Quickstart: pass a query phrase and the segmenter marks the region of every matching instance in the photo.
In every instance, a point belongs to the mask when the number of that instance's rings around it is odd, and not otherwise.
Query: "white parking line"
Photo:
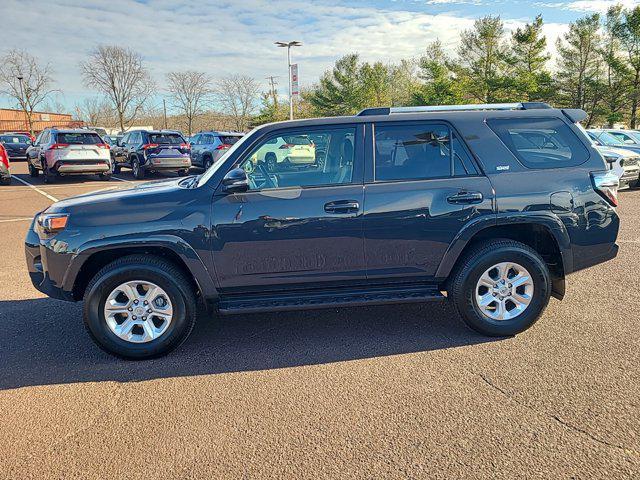
[[[20,182],[34,190],[49,199],[55,202],[59,201],[58,200],[57,198],[51,195],[35,186],[16,176],[12,176],[12,179],[14,179]]]
[[[124,179],[111,175],[113,176],[110,178],[117,180],[128,183],[134,183],[134,182]]]
[[[23,218],[4,219],[0,219],[0,223],[16,222],[21,221],[30,221],[34,218],[32,217],[21,217]]]

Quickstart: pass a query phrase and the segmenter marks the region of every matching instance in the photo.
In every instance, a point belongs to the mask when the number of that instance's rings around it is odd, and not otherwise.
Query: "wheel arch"
[[[570,250],[570,238],[561,220],[554,216],[531,218],[527,215],[503,218],[493,223],[484,222],[480,225],[473,225],[462,231],[451,244],[439,266],[436,276],[444,282],[457,267],[468,251],[484,241],[496,239],[508,239],[520,242],[532,248],[541,255],[548,267],[552,278],[552,294],[555,298],[562,299],[565,293],[565,276],[572,271],[572,258]]]

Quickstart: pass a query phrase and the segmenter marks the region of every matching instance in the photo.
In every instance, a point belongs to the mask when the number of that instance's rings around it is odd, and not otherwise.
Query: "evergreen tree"
[[[419,78],[424,82],[416,86],[411,99],[412,105],[449,105],[459,103],[463,101],[463,96],[460,83],[455,77],[450,68],[450,61],[445,54],[442,48],[440,41],[435,41],[427,47],[427,54],[420,59],[419,64]]]
[[[630,90],[631,84],[631,71],[621,54],[621,46],[618,36],[622,22],[622,7],[618,5],[609,9],[605,23],[605,33],[601,53],[604,63],[604,74],[603,105],[602,112],[609,127],[613,127],[615,123],[623,121],[625,110],[631,98]]]
[[[357,54],[349,54],[339,59],[331,71],[326,72],[321,78],[318,84],[307,94],[306,98],[317,113],[323,116],[352,115],[364,107],[363,96],[364,91],[359,72],[360,68]]]
[[[638,110],[640,103],[640,6],[636,6],[634,9],[622,11],[614,28],[615,35],[619,40],[626,57],[626,62],[630,69],[630,92],[631,104],[630,125],[632,129],[638,127]]]

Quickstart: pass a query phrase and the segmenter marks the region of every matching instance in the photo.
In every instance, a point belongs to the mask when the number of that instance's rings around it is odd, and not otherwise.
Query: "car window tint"
[[[182,136],[176,133],[153,133],[149,135],[149,143],[156,144],[162,144],[179,145],[186,142],[185,141]]]
[[[259,190],[267,188],[307,187],[347,184],[352,182],[353,174],[355,135],[355,127],[338,127],[320,131],[314,130],[314,138],[320,140],[320,146],[303,132],[277,135],[263,141],[241,160],[240,166],[247,171],[251,190]]]
[[[63,144],[76,145],[92,145],[104,143],[98,134],[94,133],[82,133],[58,132],[57,137],[57,143]]]
[[[375,125],[375,181],[416,180],[446,177],[451,176],[451,166],[450,137],[449,129],[446,125],[436,124],[402,124],[386,125]]]
[[[242,136],[221,136],[219,137],[222,143],[228,145],[232,145],[236,143],[241,137]]]
[[[1,136],[0,137],[0,142],[12,144],[19,143],[25,144],[30,143],[30,138],[24,135],[3,135]]]
[[[489,126],[522,164],[529,168],[539,169],[550,168],[556,168],[579,165],[585,162],[589,157],[589,152],[569,126],[558,118],[539,118],[535,119],[515,118],[487,119]]]

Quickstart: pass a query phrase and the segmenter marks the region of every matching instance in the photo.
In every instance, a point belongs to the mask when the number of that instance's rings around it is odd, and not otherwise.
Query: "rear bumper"
[[[104,160],[88,161],[63,161],[65,160],[56,162],[53,170],[61,174],[88,173],[101,173],[110,171],[111,167],[110,163]]]
[[[191,159],[188,157],[152,157],[147,159],[146,163],[142,167],[149,170],[168,170],[166,169],[176,170],[187,169],[191,167]]]
[[[26,153],[13,153],[9,151],[7,151],[7,154],[10,160],[27,160],[27,156]]]

